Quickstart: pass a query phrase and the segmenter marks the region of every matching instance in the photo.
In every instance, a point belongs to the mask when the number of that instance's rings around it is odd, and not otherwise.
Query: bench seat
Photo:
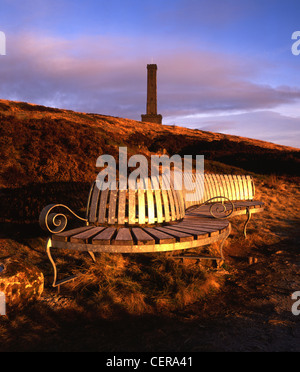
[[[224,202],[223,204],[225,208],[225,212],[221,211],[219,218],[223,217],[222,216],[223,212],[226,218],[229,213],[231,215],[228,217],[231,217],[239,215],[247,214],[247,210],[250,210],[252,214],[253,213],[258,213],[263,211],[264,207],[264,203],[260,201],[236,201],[238,202],[227,203],[229,202]],[[203,216],[207,216],[212,205],[208,204],[198,206],[189,208],[187,211],[192,216],[194,211],[196,217],[199,217],[199,215],[203,214]],[[234,206],[233,211],[232,209],[232,205]]]
[[[152,253],[184,250],[203,246],[219,242],[220,255],[216,257],[204,256],[174,256],[175,258],[204,259],[211,259],[219,263],[224,261],[223,250],[224,243],[231,231],[231,225],[228,218],[233,216],[247,214],[247,220],[244,226],[244,234],[246,238],[246,228],[252,214],[263,211],[264,207],[262,202],[254,200],[255,189],[252,176],[216,175],[207,175],[198,179],[192,174],[187,177],[189,188],[178,189],[164,175],[160,177],[142,180],[136,189],[103,189],[96,187],[96,182],[92,185],[88,199],[86,213],[86,218],[79,217],[67,207],[60,204],[56,205],[52,204],[44,208],[40,216],[41,227],[53,233],[46,243],[46,251],[54,270],[54,276],[53,287],[57,287],[76,278],[76,276],[57,281],[57,268],[51,254],[51,248],[81,251],[87,251],[95,262],[94,253]],[[62,213],[52,213],[54,208],[65,208],[76,217],[85,222],[84,226],[70,230],[65,230],[67,219]],[[190,195],[198,195],[194,200]],[[145,187],[150,184],[150,188]]]
[[[185,249],[200,247],[221,239],[229,234],[230,224],[228,220],[217,220],[202,212],[200,216],[194,221],[195,211],[191,215],[187,213],[183,220],[175,224],[150,227],[104,227],[88,226],[63,232],[52,236],[52,248],[63,248],[84,251],[99,252],[132,253],[139,253],[160,252]]]

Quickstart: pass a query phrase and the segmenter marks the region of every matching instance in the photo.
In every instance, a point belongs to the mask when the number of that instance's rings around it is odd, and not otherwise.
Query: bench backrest
[[[182,191],[175,190],[173,186],[169,184],[166,177],[163,176],[159,177],[152,177],[142,181],[136,189],[119,190],[117,184],[117,190],[100,190],[97,186],[96,182],[92,185],[89,196],[86,217],[90,223],[95,225],[100,224],[117,225],[122,225],[126,224],[133,225],[137,224],[140,225],[154,224],[179,220],[183,218],[185,214],[185,205]],[[149,183],[146,186],[145,182]]]
[[[195,174],[185,174],[185,182],[182,183],[183,190],[175,190],[173,183],[169,181],[167,177],[163,175],[159,177],[153,177],[142,180],[136,189],[119,190],[117,185],[117,190],[100,190],[97,186],[96,182],[92,185],[88,200],[86,217],[91,224],[95,224],[122,225],[126,224],[133,225],[141,225],[154,224],[175,221],[182,219],[185,215],[185,210],[192,206],[201,204],[214,198],[213,202],[226,200],[217,197],[224,197],[234,201],[240,201],[253,200],[255,193],[255,189],[252,176],[244,175],[228,175],[206,174],[197,180]],[[196,198],[188,198],[192,195],[196,196]],[[191,186],[196,184],[196,190]],[[148,182],[148,186],[144,183]]]
[[[197,200],[189,200],[188,196],[195,192],[189,190],[188,188],[184,187],[184,195],[186,208],[203,203],[213,198],[217,198],[211,202],[225,201],[216,197],[222,196],[234,201],[239,201],[254,200],[255,190],[252,176],[246,175],[229,175],[209,174],[205,174],[204,179],[200,176],[199,182],[196,185],[196,191],[198,197]],[[186,176],[186,182],[191,185],[196,182],[196,177],[194,173]],[[189,185],[190,190],[193,187]]]

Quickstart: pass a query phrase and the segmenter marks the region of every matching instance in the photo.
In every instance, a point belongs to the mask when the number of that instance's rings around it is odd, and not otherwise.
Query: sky
[[[298,41],[292,39],[293,32],[300,31],[300,0],[84,0],[0,0],[0,30],[6,35],[6,55],[0,55],[0,99],[23,101],[54,107],[90,113],[96,113],[138,120],[146,113],[147,64],[155,62],[158,66],[158,113],[163,116],[163,124],[168,124],[259,139],[289,146],[300,148],[300,55],[292,54],[292,45]]]

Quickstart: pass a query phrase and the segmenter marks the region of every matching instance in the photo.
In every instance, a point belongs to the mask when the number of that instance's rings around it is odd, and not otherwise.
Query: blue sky
[[[153,62],[158,64],[158,112],[163,115],[163,123],[238,135],[265,140],[289,146],[300,147],[300,57],[292,54],[292,33],[300,29],[300,0],[106,0],[59,0],[0,0],[0,31],[5,32],[7,40],[7,56],[0,56],[0,98],[23,101],[86,112],[91,112],[140,120],[146,109],[146,64]]]

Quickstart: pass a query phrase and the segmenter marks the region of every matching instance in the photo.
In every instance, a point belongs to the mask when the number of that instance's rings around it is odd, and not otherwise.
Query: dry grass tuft
[[[194,303],[211,292],[220,289],[219,279],[211,273],[209,269],[193,262],[182,263],[166,254],[155,255],[147,254],[135,255],[103,254],[98,259],[96,264],[91,265],[87,271],[76,281],[71,285],[71,291],[76,294],[77,303],[87,302],[94,307],[105,317],[112,316],[122,312],[136,315],[166,311],[173,311]]]
[[[162,315],[162,323],[174,316],[189,315],[195,307],[194,318],[206,317],[224,318],[223,305],[228,313],[240,313],[240,304],[236,305],[237,301],[251,301],[244,304],[246,313],[256,300],[259,322],[263,308],[259,308],[260,301],[269,301],[267,297],[277,289],[277,281],[281,280],[281,271],[299,265],[299,170],[300,150],[244,138],[177,127],[142,123],[125,119],[76,113],[71,111],[51,109],[20,103],[0,101],[0,159],[3,165],[0,176],[1,195],[0,202],[1,216],[0,258],[13,256],[20,261],[27,259],[44,273],[46,280],[45,292],[42,299],[21,313],[12,313],[0,323],[0,337],[7,349],[47,348],[48,343],[54,350],[63,342],[66,349],[80,349],[79,345],[84,342],[87,349],[95,346],[93,335],[100,344],[99,349],[114,350],[120,336],[119,327],[108,348],[107,337],[111,335],[111,321],[117,318],[135,320],[144,315]],[[227,263],[218,271],[206,262],[199,264],[193,261],[181,263],[169,254],[144,255],[98,254],[96,263],[92,263],[89,254],[59,250],[55,252],[58,268],[61,273],[85,273],[78,279],[64,288],[58,297],[50,284],[52,277],[52,268],[44,252],[45,237],[36,223],[40,211],[45,205],[56,202],[62,202],[77,211],[85,206],[89,187],[99,170],[95,167],[98,156],[105,153],[117,157],[120,144],[128,147],[128,154],[142,153],[148,156],[159,153],[175,154],[204,154],[206,158],[205,168],[207,172],[253,174],[256,187],[256,198],[265,202],[265,213],[253,215],[248,227],[248,239],[244,240],[242,233],[246,216],[232,218],[232,234],[223,246]],[[257,256],[261,268],[246,264],[249,256]],[[210,254],[218,254],[218,244],[207,247]],[[210,299],[220,297],[218,307]],[[106,332],[103,337],[101,325],[106,324]],[[158,344],[154,334],[153,350]],[[299,290],[296,275],[293,284]],[[221,288],[223,296],[214,296]],[[280,261],[282,251],[287,257]],[[199,338],[195,337],[194,346],[198,343]],[[94,327],[95,318],[98,323],[98,328]],[[279,289],[286,284],[280,282]],[[269,287],[262,290],[266,282]],[[64,342],[65,334],[70,337]],[[287,292],[290,299],[290,287]]]

